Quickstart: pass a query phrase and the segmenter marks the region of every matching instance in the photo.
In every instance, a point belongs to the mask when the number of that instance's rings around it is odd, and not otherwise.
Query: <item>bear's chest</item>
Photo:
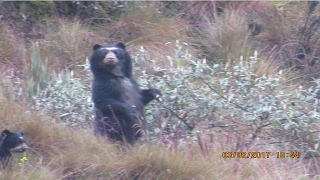
[[[139,90],[139,89],[130,79],[126,78],[121,78],[120,82],[121,96],[121,97],[123,100],[124,101],[134,107],[140,106],[139,105],[139,104],[141,97]]]

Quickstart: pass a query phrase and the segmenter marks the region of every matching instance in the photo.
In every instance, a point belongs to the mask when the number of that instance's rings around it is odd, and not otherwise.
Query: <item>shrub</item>
[[[84,128],[90,128],[94,113],[93,109],[93,105],[91,101],[91,84],[92,78],[88,63],[84,65],[79,65],[83,67],[83,72],[85,75],[76,77],[73,71],[62,72],[58,74],[54,73],[46,89],[42,90],[38,96],[33,96],[33,109],[40,110],[46,114],[57,120],[59,120],[64,124],[71,126],[76,126]]]
[[[263,147],[267,147],[272,144],[279,145],[278,147],[289,147],[293,150],[302,149],[306,150],[310,147],[318,147],[319,140],[318,138],[319,132],[318,120],[320,117],[318,105],[318,96],[320,88],[320,81],[315,79],[315,85],[309,88],[302,87],[289,89],[285,86],[284,69],[275,74],[257,76],[257,64],[261,61],[257,53],[246,59],[240,58],[231,68],[229,62],[225,66],[221,64],[208,65],[205,60],[200,60],[194,59],[189,53],[183,53],[178,51],[177,54],[182,54],[181,59],[179,56],[168,58],[178,65],[169,69],[154,68],[162,72],[163,76],[144,74],[138,79],[138,83],[145,87],[153,87],[162,90],[165,100],[160,106],[155,103],[151,104],[147,111],[147,119],[151,128],[151,133],[157,135],[161,134],[171,138],[175,138],[188,135],[194,136],[195,130],[206,132],[213,132],[217,131],[230,133],[237,137],[245,137],[238,140],[247,145],[252,145],[253,142],[258,142]],[[187,129],[190,134],[186,134],[181,129]],[[142,71],[142,69],[137,68],[136,71]],[[178,47],[182,45],[177,44]]]

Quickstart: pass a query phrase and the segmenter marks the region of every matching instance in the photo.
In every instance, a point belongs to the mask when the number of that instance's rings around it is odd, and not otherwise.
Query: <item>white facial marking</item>
[[[24,137],[24,136],[21,135],[18,137],[22,140],[26,139]]]
[[[113,50],[117,50],[119,48],[115,47],[103,47],[105,48],[100,48],[102,49]]]

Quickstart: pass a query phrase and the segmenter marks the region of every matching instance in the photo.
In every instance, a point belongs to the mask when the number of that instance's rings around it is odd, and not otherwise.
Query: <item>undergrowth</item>
[[[289,161],[286,166],[273,156],[267,159],[223,159],[221,155],[222,151],[230,151],[227,147],[234,142],[216,137],[211,141],[198,137],[206,147],[207,154],[200,147],[200,146],[187,139],[184,140],[189,143],[178,146],[170,146],[160,142],[148,143],[139,142],[133,147],[128,147],[110,143],[104,139],[97,139],[92,132],[79,129],[73,129],[58,123],[50,122],[48,117],[40,115],[16,103],[11,103],[2,98],[0,102],[7,104],[0,109],[0,114],[2,125],[11,130],[15,131],[19,130],[25,132],[30,149],[24,154],[14,154],[13,159],[13,168],[0,171],[0,179],[37,179],[41,180],[56,179],[142,179],[219,179],[223,178],[232,179],[265,179],[305,177],[297,174],[300,170],[295,172],[285,173],[289,165],[293,169],[297,162]],[[261,161],[265,164],[261,167]]]
[[[0,171],[0,179],[291,179],[317,178],[318,162],[313,156],[319,156],[319,95],[320,83],[317,76],[308,76],[315,72],[318,59],[318,34],[318,22],[317,3],[277,2],[257,2],[253,3],[231,2],[189,2],[184,5],[178,2],[152,3],[113,3],[119,9],[112,11],[120,13],[114,19],[102,10],[109,4],[89,2],[85,3],[80,2],[76,5],[79,18],[92,13],[96,17],[87,21],[75,18],[71,21],[60,17],[54,20],[41,17],[41,23],[21,36],[11,25],[12,21],[0,22],[1,104],[0,114],[1,128],[24,131],[31,148],[24,154],[15,154],[13,169]],[[120,40],[125,41],[134,61],[134,75],[141,88],[156,88],[162,91],[164,103],[152,102],[145,107],[148,126],[147,136],[133,147],[127,147],[94,137],[91,122],[93,118],[93,108],[90,96],[92,77],[87,60],[95,43],[109,43]],[[271,152],[271,158],[225,159],[221,156],[223,152],[252,152]],[[278,159],[276,152],[298,152],[299,157]],[[312,79],[307,86],[296,84],[296,79]],[[298,31],[294,22],[296,11],[301,31]],[[38,33],[42,36],[30,38],[33,31]],[[162,12],[171,13],[170,18],[163,16]],[[180,15],[178,10],[188,12],[188,15]],[[31,18],[25,13],[17,17]],[[303,12],[298,11],[299,7],[305,7]],[[163,11],[162,7],[168,7],[168,12]],[[20,3],[29,9],[28,3]],[[201,24],[191,24],[198,20]],[[300,73],[310,71],[309,75]],[[175,11],[169,7],[178,7]],[[198,14],[194,18],[189,14]]]

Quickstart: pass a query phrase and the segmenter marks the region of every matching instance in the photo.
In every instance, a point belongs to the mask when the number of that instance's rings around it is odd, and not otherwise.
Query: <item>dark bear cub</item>
[[[21,132],[11,132],[8,130],[3,130],[0,136],[0,159],[4,169],[12,159],[11,151],[12,152],[25,152],[28,147],[23,133]]]
[[[93,46],[93,53],[90,58],[90,66],[94,77],[92,87],[92,97],[96,110],[94,124],[95,135],[105,135],[114,140],[119,140],[133,144],[138,138],[142,136],[142,132],[145,128],[144,112],[143,107],[155,98],[160,101],[162,100],[160,91],[156,89],[152,89],[140,90],[138,85],[132,77],[132,60],[123,43],[119,43],[115,45],[99,45],[97,44]]]

